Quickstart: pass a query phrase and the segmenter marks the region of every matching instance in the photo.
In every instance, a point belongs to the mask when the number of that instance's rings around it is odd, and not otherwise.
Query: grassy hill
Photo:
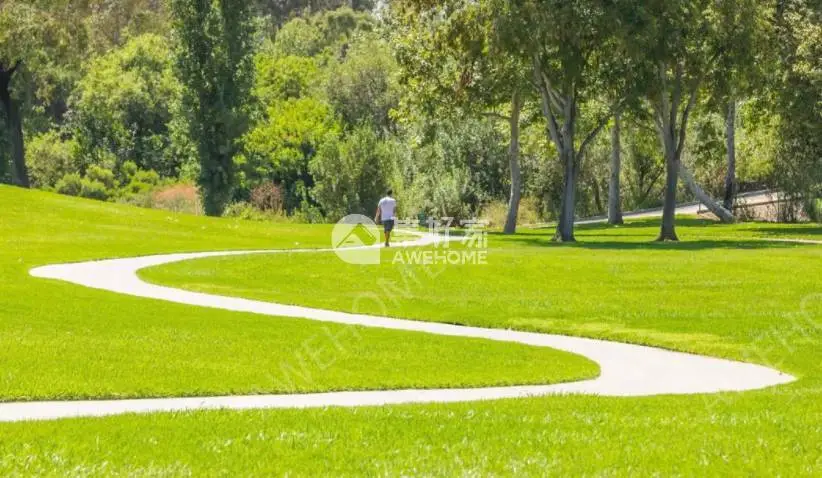
[[[649,344],[767,364],[800,377],[792,384],[754,392],[644,398],[556,397],[460,404],[343,409],[177,413],[0,425],[0,474],[101,476],[270,475],[468,475],[724,476],[731,475],[812,476],[822,474],[822,246],[770,242],[762,239],[794,237],[822,239],[819,225],[718,225],[683,218],[680,244],[653,244],[655,221],[635,222],[624,227],[588,226],[579,231],[579,245],[554,245],[547,240],[548,231],[525,231],[513,237],[491,236],[487,265],[450,267],[390,306],[389,316],[567,333]],[[329,226],[271,225],[182,216],[0,187],[0,265],[0,302],[0,399],[137,396],[266,391],[276,389],[271,372],[324,326],[316,323],[200,309],[133,298],[28,277],[27,269],[41,264],[163,252],[269,247],[326,246]],[[351,353],[301,389],[374,388],[406,385],[507,383],[570,379],[597,373],[588,362],[566,354],[507,345],[362,329]],[[203,259],[143,271],[148,279],[191,289],[346,310],[353,295],[379,280],[397,280],[401,271],[389,263],[372,270],[348,267],[326,254]]]

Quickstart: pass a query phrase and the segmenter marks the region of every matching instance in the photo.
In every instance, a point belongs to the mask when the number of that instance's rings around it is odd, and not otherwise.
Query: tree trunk
[[[594,205],[596,209],[597,215],[603,214],[605,212],[605,208],[603,206],[601,198],[600,186],[596,178],[591,178],[591,187],[593,194],[594,198]]]
[[[669,112],[663,107],[658,121],[661,128],[659,133],[665,157],[666,179],[664,193],[663,214],[661,228],[657,241],[679,241],[675,229],[675,219],[680,160],[675,131],[676,125],[671,123]]]
[[[725,181],[725,191],[723,203],[723,207],[729,211],[733,211],[735,197],[737,188],[735,171],[736,167],[735,140],[736,101],[732,98],[728,106],[726,122],[727,169]]]
[[[574,230],[575,214],[576,188],[579,165],[575,145],[576,107],[575,98],[571,97],[566,100],[564,115],[564,124],[560,132],[561,141],[560,158],[564,170],[563,185],[563,191],[560,216],[554,240],[558,242],[575,242]]]
[[[610,172],[608,204],[608,224],[614,225],[623,224],[623,220],[621,206],[620,187],[621,161],[620,114],[616,113],[614,119],[614,125],[612,131],[612,154]]]
[[[11,96],[10,91],[10,83],[16,67],[6,71],[0,64],[0,102],[5,110],[11,145],[13,167],[12,168],[12,181],[15,185],[28,188],[29,184],[28,174],[25,161],[25,157],[24,140],[22,128],[22,120],[20,115],[18,106]]]
[[[676,202],[679,168],[679,160],[675,158],[668,158],[666,161],[666,178],[664,194],[663,216],[660,234],[656,241],[679,241],[675,229],[675,222]]]
[[[563,179],[563,189],[559,220],[555,234],[554,240],[558,242],[575,242],[574,231],[576,186],[577,167],[574,150],[572,142],[568,142],[560,152],[560,160],[563,165],[564,172]]]
[[[507,216],[504,228],[504,234],[514,234],[516,230],[518,211],[521,198],[522,186],[522,182],[519,155],[519,134],[521,106],[519,92],[515,91],[512,97],[511,113],[509,121],[510,127],[510,134],[509,157],[511,181],[511,188]]]
[[[723,207],[712,199],[696,182],[690,171],[680,162],[679,167],[684,180],[691,193],[696,197],[699,202],[703,204],[724,223],[734,223],[734,217],[733,213]]]

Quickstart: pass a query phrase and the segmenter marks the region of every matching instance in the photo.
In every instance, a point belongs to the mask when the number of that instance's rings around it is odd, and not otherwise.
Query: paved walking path
[[[561,384],[460,389],[425,389],[240,396],[78,401],[21,402],[0,404],[0,421],[17,421],[112,415],[136,412],[153,412],[224,408],[229,409],[296,408],[335,406],[347,407],[410,403],[441,403],[562,394],[592,394],[606,396],[641,396],[667,394],[686,394],[752,390],[790,382],[796,378],[764,366],[665,350],[651,347],[593,339],[499,329],[491,329],[354,314],[192,292],[143,282],[135,273],[143,268],[198,258],[236,255],[286,253],[316,253],[330,250],[295,250],[212,252],[171,254],[46,266],[31,270],[32,276],[66,281],[88,287],[129,295],[192,305],[268,315],[294,317],[312,320],[451,336],[478,338],[552,348],[581,355],[599,363],[601,375],[594,379]],[[426,245],[442,240],[437,236],[423,235],[419,239],[401,244],[402,247]]]
[[[777,192],[766,190],[738,194],[736,201],[737,206],[751,206],[769,203],[778,200],[778,196]],[[664,210],[660,207],[649,209],[625,212],[623,214],[623,219],[627,220],[632,219],[643,219],[661,217]],[[691,202],[677,205],[676,210],[676,215],[696,215],[701,212],[707,212],[707,209],[698,202]],[[607,216],[598,216],[594,217],[582,218],[575,220],[575,225],[583,225],[603,223],[607,222]],[[526,226],[533,228],[541,228],[555,226],[555,223],[539,223]]]

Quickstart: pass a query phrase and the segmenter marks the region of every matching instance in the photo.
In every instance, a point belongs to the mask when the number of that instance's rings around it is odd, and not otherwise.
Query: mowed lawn
[[[0,215],[0,285],[0,401],[63,399],[215,395],[423,387],[479,386],[569,381],[598,375],[598,366],[584,358],[549,349],[366,328],[228,312],[141,299],[28,276],[28,270],[39,265],[166,252],[260,248],[329,247],[331,226],[271,225],[243,221],[200,218],[1,187],[0,200],[4,206]]]
[[[688,476],[812,476],[822,474],[822,248],[764,241],[768,237],[822,238],[822,227],[761,225],[718,226],[686,219],[680,229],[682,244],[652,244],[656,221],[637,222],[621,228],[594,226],[580,229],[578,245],[552,245],[548,231],[525,231],[513,237],[490,236],[487,264],[425,268],[390,264],[397,250],[384,252],[384,265],[373,267],[347,266],[328,253],[217,258],[167,265],[142,272],[152,281],[198,290],[341,310],[448,322],[604,337],[768,364],[800,377],[795,383],[759,391],[710,395],[615,398],[569,396],[444,405],[423,405],[343,409],[177,413],[0,425],[0,474],[72,475],[239,476],[257,475],[484,476],[491,475]],[[2,371],[13,370],[25,380],[20,390],[93,390],[93,395],[166,393],[200,387],[249,391],[277,363],[267,341],[280,340],[292,356],[301,331],[318,324],[199,309],[130,298],[25,277],[29,267],[45,263],[124,255],[191,250],[327,245],[327,226],[273,226],[193,218],[0,189],[9,199],[3,214],[3,286],[15,288],[2,298]],[[587,362],[553,352],[504,345],[491,351],[488,344],[362,329],[363,345],[350,359],[342,359],[315,383],[328,388],[353,380],[352,388],[395,385],[388,370],[362,365],[371,356],[393,360],[388,366],[425,381],[531,381],[540,373],[556,379],[595,373]],[[395,291],[392,300],[357,301],[386,288]],[[37,369],[18,362],[25,359],[47,361]],[[448,354],[474,347],[476,351],[452,360]],[[116,362],[104,358],[111,350],[123,352]],[[218,367],[226,362],[237,365],[228,371]],[[39,345],[26,338],[49,337]],[[171,369],[171,379],[156,376]]]

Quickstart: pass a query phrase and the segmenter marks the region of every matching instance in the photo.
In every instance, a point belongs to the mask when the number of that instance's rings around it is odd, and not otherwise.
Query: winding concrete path
[[[77,401],[21,402],[0,404],[0,421],[16,421],[114,415],[118,414],[224,408],[229,409],[299,408],[335,406],[345,407],[413,403],[440,403],[564,394],[592,394],[606,396],[640,396],[670,394],[687,394],[753,390],[794,381],[794,377],[763,366],[630,344],[567,336],[473,327],[354,314],[199,293],[146,283],[137,277],[137,271],[143,268],[198,258],[254,254],[329,252],[330,248],[293,250],[238,251],[171,254],[45,266],[31,270],[32,276],[66,281],[84,286],[118,293],[191,305],[276,316],[294,317],[326,322],[462,337],[478,338],[552,348],[584,356],[599,364],[602,373],[595,379],[561,384],[459,389],[422,389],[301,394]],[[437,236],[425,235],[402,246],[416,246],[429,244],[442,240]]]

